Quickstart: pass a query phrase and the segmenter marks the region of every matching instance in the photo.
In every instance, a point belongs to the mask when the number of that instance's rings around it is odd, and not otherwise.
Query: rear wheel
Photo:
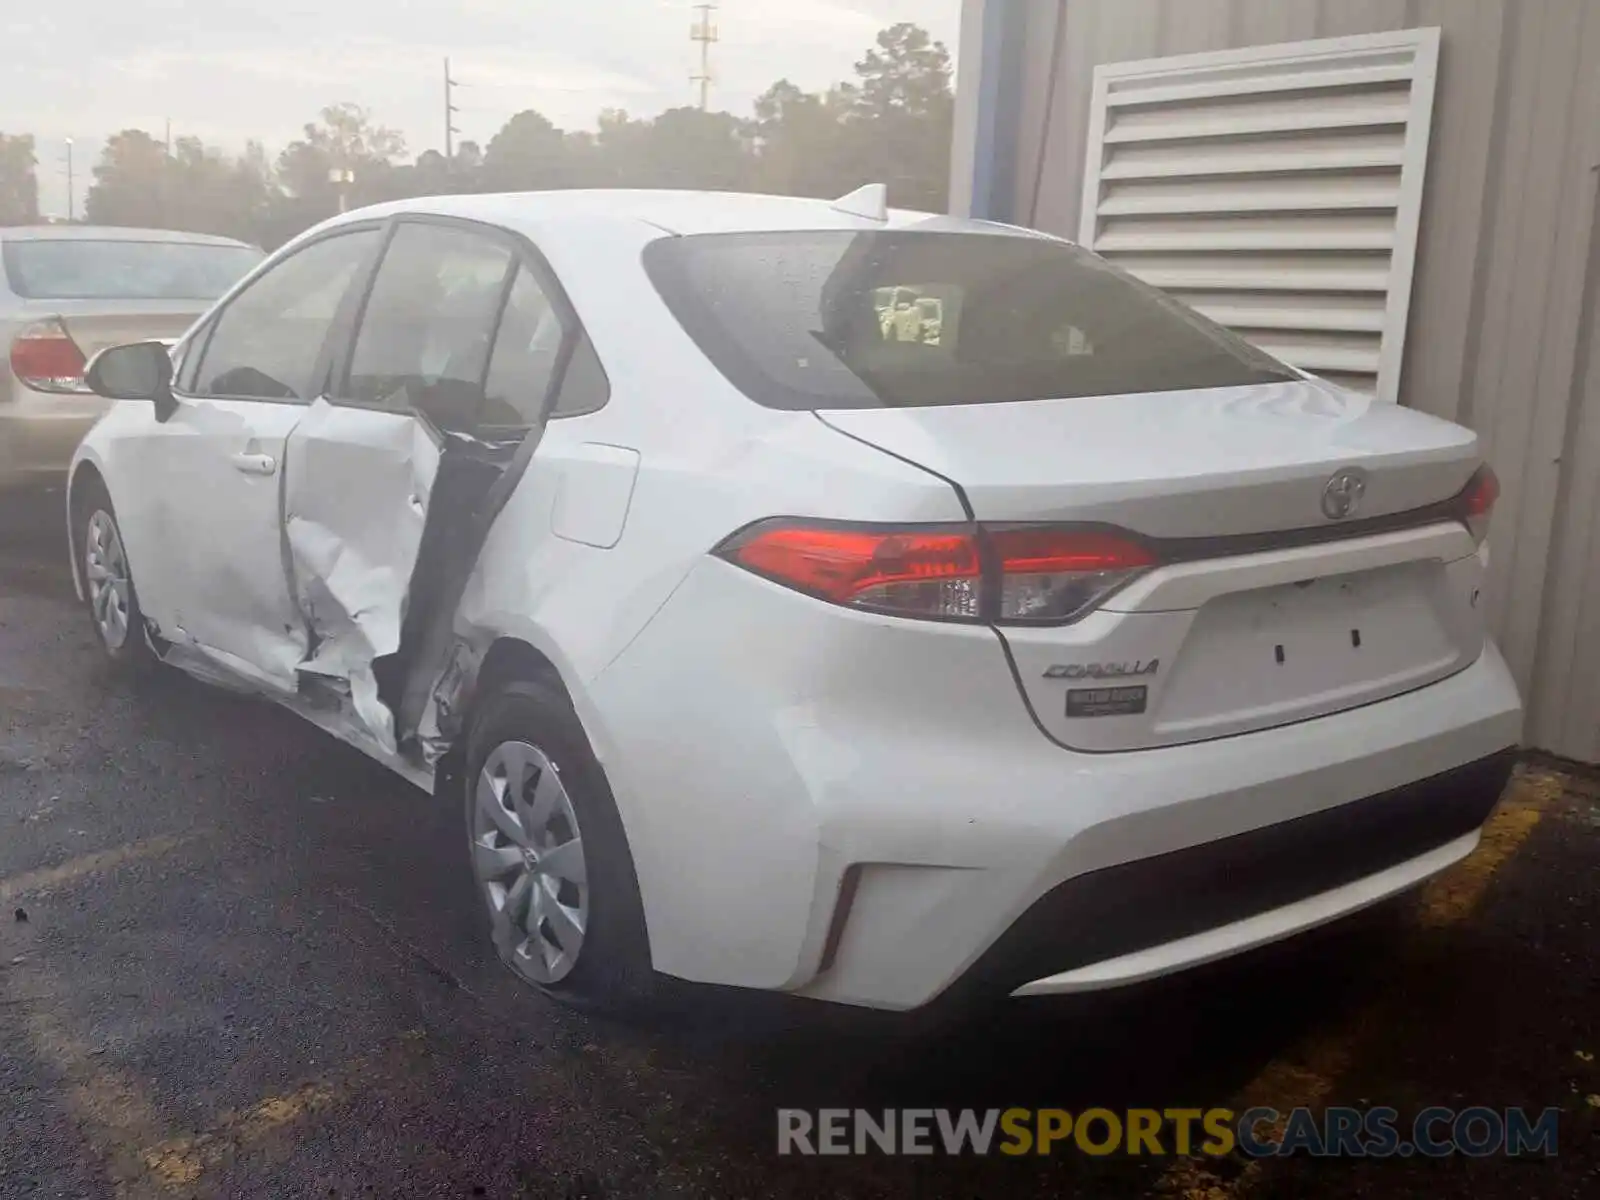
[[[489,915],[492,938],[499,957],[519,978],[570,1004],[615,1010],[632,1008],[650,996],[652,980],[641,904],[629,849],[608,785],[568,699],[552,684],[517,681],[505,684],[483,699],[469,732],[464,797],[469,853],[477,889]]]
[[[149,645],[128,558],[111,501],[103,486],[97,482],[89,484],[81,501],[76,503],[78,543],[86,604],[94,631],[107,659],[121,670],[137,671],[156,661]]]

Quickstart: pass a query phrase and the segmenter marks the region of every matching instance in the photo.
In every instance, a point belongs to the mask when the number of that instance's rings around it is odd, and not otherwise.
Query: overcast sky
[[[132,126],[161,136],[169,118],[174,136],[191,135],[232,150],[255,137],[276,154],[325,103],[353,100],[405,134],[412,155],[442,143],[442,57],[450,55],[463,138],[486,143],[510,114],[532,106],[565,128],[588,127],[601,107],[621,107],[642,116],[691,101],[698,47],[690,42],[691,0],[6,0],[1,6],[0,132],[36,135],[42,209],[53,214],[66,211],[65,139],[72,138],[78,212],[102,141],[109,133]],[[723,0],[716,16],[722,39],[713,49],[713,105],[743,113],[766,86],[784,76],[811,90],[846,77],[880,28],[896,21],[917,20],[956,52],[960,0]]]

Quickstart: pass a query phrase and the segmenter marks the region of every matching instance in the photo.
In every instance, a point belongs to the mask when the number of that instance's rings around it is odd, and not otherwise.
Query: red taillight
[[[1070,621],[1094,609],[1115,591],[1158,562],[1154,555],[1145,545],[1119,532],[1106,530],[1020,526],[989,530],[988,537],[1000,564],[1001,575],[996,619],[1011,622],[1054,623]]]
[[[26,386],[37,391],[59,393],[88,391],[83,378],[86,361],[81,351],[59,320],[53,318],[26,325],[13,339],[9,357],[12,373]]]
[[[1471,533],[1476,543],[1481,545],[1486,538],[1494,506],[1499,497],[1500,489],[1497,477],[1489,464],[1484,464],[1479,468],[1460,495],[1457,502],[1460,518]]]
[[[839,604],[921,618],[1019,623],[1064,623],[1083,615],[1157,560],[1142,544],[1118,532],[1045,526],[933,526],[898,528],[827,525],[775,521],[760,523],[736,535],[718,549],[719,555],[770,579]]]
[[[883,529],[782,524],[755,526],[727,542],[720,551],[724,557],[773,580],[837,603],[949,619],[978,619],[981,566],[976,544],[969,528]]]

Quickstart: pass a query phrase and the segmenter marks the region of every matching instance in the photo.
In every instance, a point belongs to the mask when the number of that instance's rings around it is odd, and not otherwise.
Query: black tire
[[[143,616],[121,532],[111,500],[102,482],[97,478],[85,482],[73,498],[74,548],[78,558],[77,568],[83,579],[84,606],[96,639],[109,663],[119,672],[131,675],[145,673],[158,662],[149,642]],[[92,535],[97,521],[107,521],[115,537],[127,578],[126,619],[126,636],[118,643],[113,643],[96,612],[94,591],[89,576]]]
[[[582,841],[588,884],[587,921],[580,950],[569,974],[555,982],[540,982],[517,968],[503,946],[499,956],[519,978],[558,1000],[577,1008],[620,1015],[637,1014],[649,1008],[656,995],[656,978],[649,964],[648,939],[635,871],[624,831],[609,785],[567,696],[553,681],[513,681],[498,685],[477,704],[468,734],[462,788],[469,857],[471,853],[477,789],[489,755],[505,742],[523,742],[538,748],[554,765],[574,811]],[[480,903],[489,908],[483,883],[474,870],[473,879]]]

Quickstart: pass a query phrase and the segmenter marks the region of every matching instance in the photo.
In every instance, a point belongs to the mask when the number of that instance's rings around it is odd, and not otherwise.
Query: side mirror
[[[148,341],[109,347],[97,352],[85,368],[85,383],[96,394],[113,400],[148,400],[155,403],[158,419],[164,420],[176,409],[176,403],[171,389],[172,365],[168,348],[161,342]]]

